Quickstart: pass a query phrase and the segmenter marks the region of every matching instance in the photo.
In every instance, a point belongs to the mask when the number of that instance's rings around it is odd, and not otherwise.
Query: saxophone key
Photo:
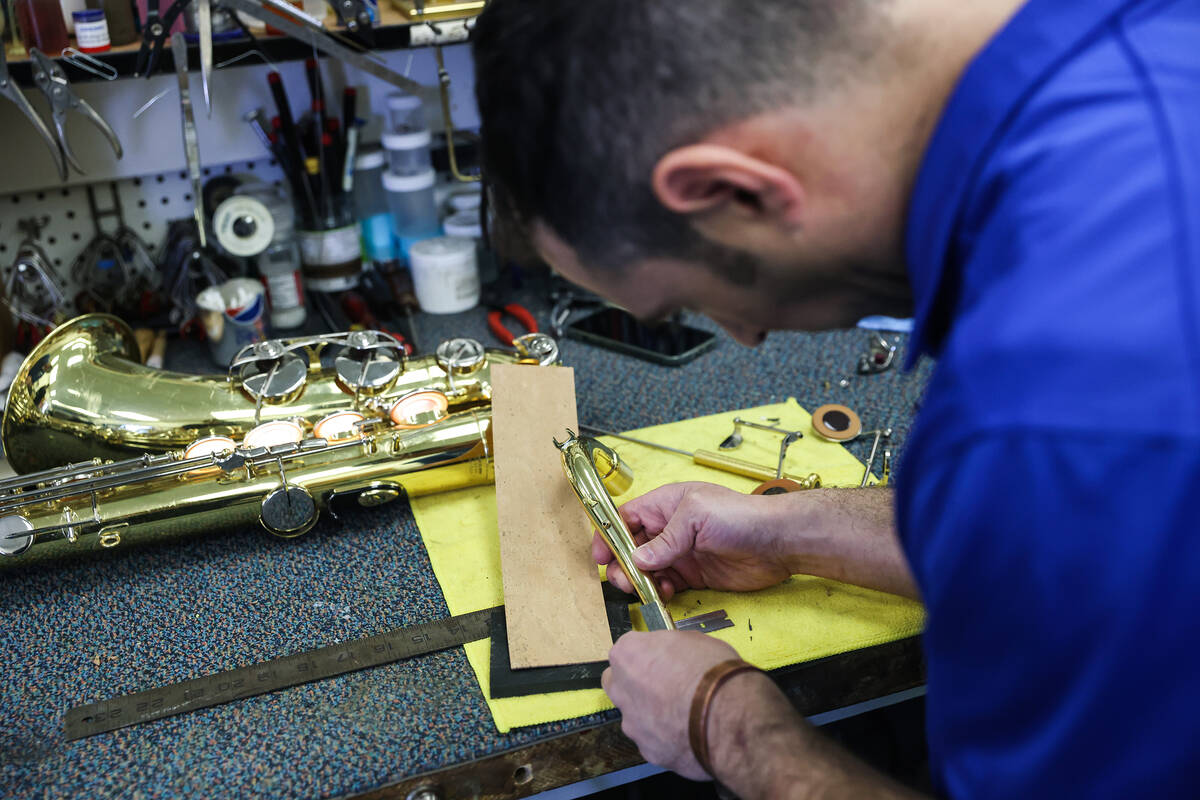
[[[283,419],[265,422],[248,431],[243,440],[243,446],[252,449],[263,447],[269,449],[276,446],[290,444],[297,444],[304,439],[304,429],[300,424],[292,420]]]
[[[409,393],[398,399],[389,409],[389,416],[395,426],[404,429],[416,429],[431,425],[445,418],[448,414],[449,401],[445,393],[430,389],[421,389]]]
[[[374,396],[386,391],[394,385],[404,369],[404,351],[394,338],[374,331],[363,330],[351,332],[346,338],[346,345],[335,358],[334,367],[338,382],[345,390],[354,395]]]
[[[18,556],[27,550],[33,543],[33,533],[34,527],[25,517],[15,514],[0,517],[0,555],[7,556]]]
[[[304,534],[313,527],[318,517],[318,510],[311,494],[303,487],[292,484],[278,487],[270,492],[263,498],[260,511],[260,522],[267,531],[283,538],[291,538]]]
[[[236,444],[232,438],[224,436],[210,436],[196,440],[184,450],[183,456],[185,460],[202,456],[211,456],[223,454],[232,454],[236,448]],[[224,468],[221,464],[221,460],[215,460],[212,466],[200,466],[187,472],[181,477],[190,478],[203,477],[220,473]]]
[[[340,411],[326,416],[315,424],[313,430],[313,436],[318,439],[324,440],[332,444],[355,440],[361,437],[361,424],[365,419],[364,415],[355,411]]]

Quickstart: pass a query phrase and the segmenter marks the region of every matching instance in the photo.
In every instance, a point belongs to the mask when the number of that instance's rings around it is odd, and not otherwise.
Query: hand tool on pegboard
[[[57,135],[57,142],[67,163],[82,174],[86,172],[74,154],[65,127],[67,113],[73,111],[83,116],[95,125],[108,140],[118,159],[123,158],[123,149],[120,141],[112,127],[93,107],[75,93],[71,87],[61,66],[36,48],[29,50],[32,63],[32,75],[35,84],[46,97],[51,109],[51,115]]]
[[[66,180],[68,175],[65,157],[57,140],[45,122],[36,112],[10,74],[4,47],[0,44],[0,94],[13,102],[30,121],[39,135],[45,142],[51,151],[60,180]]]

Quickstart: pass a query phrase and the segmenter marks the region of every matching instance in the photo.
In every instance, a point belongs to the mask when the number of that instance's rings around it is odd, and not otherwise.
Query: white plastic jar
[[[440,235],[440,229],[434,197],[435,173],[430,169],[423,173],[410,176],[398,176],[386,171],[382,175],[382,183],[387,195],[387,201],[391,214],[394,233],[404,256],[408,257],[411,247],[415,242]]]
[[[422,311],[433,314],[451,314],[468,310],[479,304],[480,286],[475,241],[469,238],[442,236],[416,242],[410,247],[409,258],[415,294]]]
[[[421,99],[417,96],[400,92],[393,92],[387,96],[386,105],[388,120],[388,129],[391,133],[404,134],[419,131],[428,131],[428,125],[425,117],[423,103]]]
[[[430,151],[431,135],[427,129],[410,133],[384,133],[381,138],[382,144],[387,155],[390,173],[399,176],[409,176],[423,173],[433,169]]]

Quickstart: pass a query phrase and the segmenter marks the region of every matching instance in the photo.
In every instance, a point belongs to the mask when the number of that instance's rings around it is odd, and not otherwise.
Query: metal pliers
[[[168,6],[166,12],[161,11],[165,0],[148,0],[147,17],[143,26],[143,38],[135,64],[135,74],[149,78],[153,74],[170,35],[170,30],[192,0],[175,0]]]
[[[72,151],[65,127],[66,113],[73,110],[88,118],[107,138],[118,159],[123,158],[123,148],[114,130],[94,108],[73,91],[61,66],[36,48],[31,48],[29,52],[32,62],[32,76],[35,84],[45,95],[51,108],[52,117],[57,134],[57,145],[66,161],[81,174],[87,174]],[[66,177],[64,168],[60,173]]]
[[[50,149],[61,180],[65,180],[67,176],[67,165],[61,147],[42,118],[38,115],[11,76],[9,72],[4,47],[0,43],[0,94],[14,103],[30,121]]]

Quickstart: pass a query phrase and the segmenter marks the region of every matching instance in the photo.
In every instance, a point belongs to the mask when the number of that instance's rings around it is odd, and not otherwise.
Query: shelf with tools
[[[386,3],[379,6],[379,22],[365,35],[352,34],[339,26],[337,18],[330,12],[323,21],[325,32],[334,36],[336,41],[369,57],[372,52],[455,44],[468,41],[474,21],[474,14],[417,21],[407,14]],[[313,56],[313,45],[287,35],[254,32],[252,38],[237,30],[225,33],[213,33],[213,62],[223,64],[256,51],[258,56],[271,63],[302,60]],[[118,78],[136,76],[142,41],[114,47],[104,53],[88,55]],[[24,48],[18,45],[6,51],[9,71],[14,80],[23,87],[33,87],[31,62]],[[78,65],[76,59],[57,59],[64,64],[69,79],[73,82],[100,80],[104,77]],[[173,72],[174,65],[169,53],[169,39],[152,68],[154,74]],[[200,51],[195,34],[187,33],[190,70],[200,70]]]

